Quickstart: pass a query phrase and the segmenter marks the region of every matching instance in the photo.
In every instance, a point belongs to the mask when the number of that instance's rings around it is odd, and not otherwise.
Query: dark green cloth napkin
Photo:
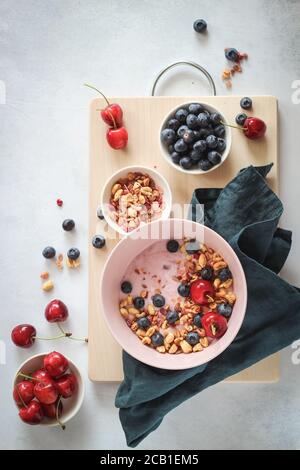
[[[255,168],[251,166],[242,171],[223,189],[197,189],[193,194],[190,217],[195,218],[197,204],[204,204],[205,224],[216,231],[229,242],[237,254],[244,268],[248,287],[248,303],[245,318],[239,333],[231,345],[219,356],[205,365],[196,368],[180,371],[169,371],[145,365],[123,352],[124,380],[119,389],[116,398],[116,405],[120,410],[120,418],[129,446],[135,447],[150,433],[158,427],[166,414],[184,401],[208,387],[233,375],[287,346],[300,337],[300,291],[282,279],[277,274],[284,264],[291,246],[291,232],[276,227],[283,210],[282,203],[267,185],[264,178],[271,169],[271,165]]]

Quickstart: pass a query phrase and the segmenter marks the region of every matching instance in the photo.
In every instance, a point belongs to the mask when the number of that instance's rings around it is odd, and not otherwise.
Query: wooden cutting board
[[[262,165],[272,162],[274,166],[268,179],[270,186],[278,193],[277,99],[271,96],[254,96],[252,114],[261,118],[267,123],[268,129],[265,139],[258,141],[249,141],[240,130],[232,129],[232,147],[230,155],[224,164],[214,171],[204,175],[186,175],[174,169],[164,161],[159,149],[159,133],[161,124],[166,115],[175,107],[186,102],[205,102],[219,109],[229,122],[235,124],[235,115],[241,111],[239,104],[241,96],[207,97],[197,96],[195,97],[172,97],[110,98],[110,102],[117,102],[123,107],[125,122],[129,135],[129,142],[125,151],[114,151],[108,145],[105,138],[106,126],[99,116],[99,110],[106,105],[101,98],[93,100],[90,107],[90,121],[89,234],[90,240],[95,233],[105,234],[107,224],[97,218],[96,211],[100,201],[101,190],[106,180],[111,174],[124,166],[139,164],[155,168],[167,178],[173,194],[173,202],[184,204],[189,203],[194,189],[200,187],[224,187],[237,173],[240,169],[250,165]],[[89,376],[92,381],[108,382],[121,381],[123,377],[121,354],[121,349],[112,336],[106,325],[101,311],[100,292],[101,273],[105,262],[111,250],[118,241],[107,239],[107,247],[102,250],[96,250],[89,244]],[[274,355],[231,378],[230,381],[269,382],[279,380],[279,355]]]

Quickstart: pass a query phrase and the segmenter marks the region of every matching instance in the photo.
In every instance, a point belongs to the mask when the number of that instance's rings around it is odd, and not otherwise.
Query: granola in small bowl
[[[148,223],[155,220],[168,217],[171,209],[171,192],[167,181],[158,173],[150,168],[142,167],[127,167],[114,174],[107,182],[102,193],[102,208],[104,216],[109,225],[121,234],[127,234],[138,228],[142,224]]]

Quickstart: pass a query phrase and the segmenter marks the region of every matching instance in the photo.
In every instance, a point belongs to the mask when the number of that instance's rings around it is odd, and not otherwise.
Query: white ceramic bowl
[[[84,383],[81,374],[79,370],[72,360],[64,355],[69,363],[69,369],[75,376],[77,380],[77,389],[74,395],[67,399],[62,399],[63,405],[63,411],[61,417],[61,421],[64,425],[66,423],[76,415],[81,407],[84,397],[85,388],[84,387]],[[17,375],[19,374],[17,373],[22,372],[27,375],[32,373],[38,369],[43,368],[43,359],[48,353],[38,354],[31,357],[22,363],[16,372],[13,382],[13,390],[15,385],[25,379]],[[56,420],[45,417],[40,424],[42,426],[46,426],[51,427],[59,425]],[[15,406],[19,409],[17,405]]]
[[[137,172],[146,173],[153,179],[157,186],[163,190],[163,199],[164,207],[160,217],[155,220],[162,219],[167,219],[170,215],[172,204],[172,194],[167,180],[158,172],[148,167],[142,166],[127,166],[116,172],[107,180],[103,188],[101,196],[101,207],[104,218],[110,227],[122,235],[127,236],[134,231],[127,232],[120,227],[111,217],[109,209],[109,204],[112,186],[121,178],[126,177],[129,172]],[[143,222],[140,226],[145,225]]]
[[[174,370],[187,369],[204,364],[218,356],[229,346],[236,336],[243,322],[247,303],[247,288],[245,276],[240,262],[236,254],[226,240],[209,228],[189,220],[177,219],[155,221],[143,227],[132,235],[122,239],[111,252],[103,270],[101,288],[99,294],[101,298],[103,315],[112,334],[116,340],[126,352],[140,361],[158,368]],[[127,268],[134,258],[158,240],[180,239],[185,237],[194,238],[206,244],[221,254],[228,263],[234,279],[234,291],[237,297],[226,333],[219,339],[211,344],[201,352],[189,354],[161,354],[155,350],[142,344],[140,340],[130,329],[119,312],[120,286]]]
[[[167,123],[174,115],[178,109],[187,107],[191,104],[196,102],[190,102],[186,103],[183,103],[172,110],[168,114],[165,118],[160,129],[159,134],[159,139],[161,151],[167,163],[177,170],[189,174],[206,174],[214,170],[223,164],[227,158],[230,152],[232,139],[231,128],[225,125],[225,133],[226,147],[223,152],[221,162],[217,165],[213,166],[210,170],[206,171],[196,168],[189,170],[184,169],[178,164],[173,163],[170,157],[167,146],[161,141],[161,131],[166,127]],[[224,123],[228,122],[224,116],[219,110],[208,104],[203,102],[198,102],[206,109],[211,113],[216,113],[220,114]]]

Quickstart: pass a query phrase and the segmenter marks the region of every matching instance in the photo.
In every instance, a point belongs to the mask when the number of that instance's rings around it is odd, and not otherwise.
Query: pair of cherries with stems
[[[20,324],[14,327],[11,333],[11,338],[13,342],[16,346],[24,348],[28,348],[32,346],[36,340],[54,340],[63,338],[67,338],[72,340],[88,342],[88,338],[81,338],[73,336],[73,334],[65,331],[60,323],[65,322],[69,315],[68,308],[61,300],[55,299],[48,303],[45,309],[45,316],[46,320],[50,323],[56,323],[60,331],[60,334],[54,337],[44,338],[37,336],[37,332],[35,327],[30,324]]]
[[[106,96],[102,92],[92,85],[85,83],[84,85],[98,92],[104,99],[107,105],[104,109],[100,110],[100,112],[102,119],[109,127],[106,133],[106,138],[109,145],[114,149],[119,150],[125,148],[127,144],[128,140],[128,134],[127,130],[123,125],[123,111],[120,105],[116,103],[110,103]]]

